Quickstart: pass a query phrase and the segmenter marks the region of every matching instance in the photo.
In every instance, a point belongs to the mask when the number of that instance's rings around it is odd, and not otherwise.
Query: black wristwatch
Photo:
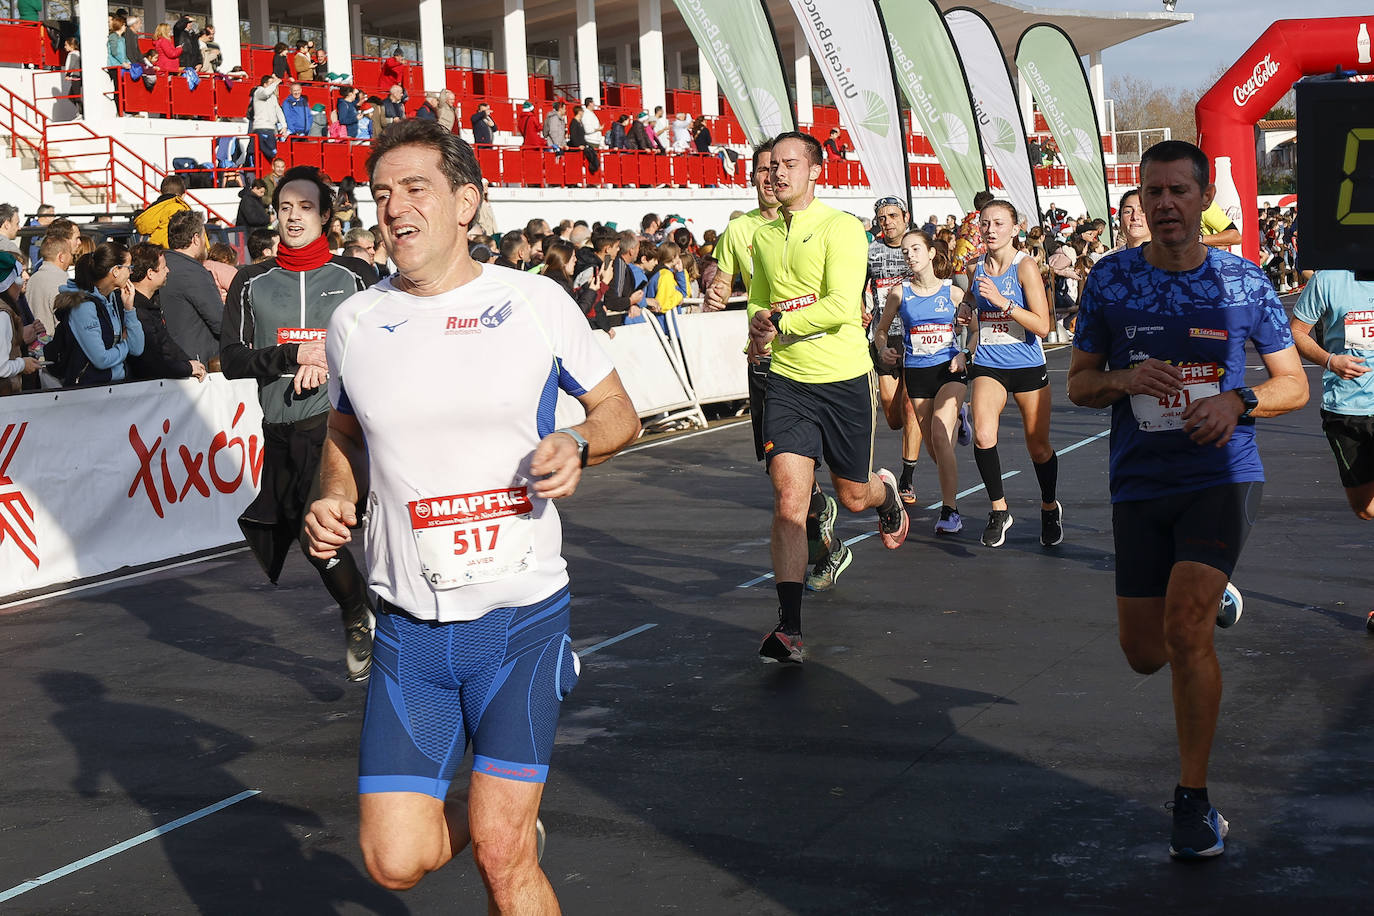
[[[783,313],[778,311],[770,312],[769,319],[777,331],[781,334],[780,322],[783,316]]]
[[[580,451],[580,463],[581,467],[586,468],[589,454],[589,444],[587,439],[572,428],[559,428],[554,432],[565,434],[574,440],[578,446]]]
[[[1258,398],[1252,389],[1248,387],[1240,387],[1235,390],[1244,405],[1244,410],[1240,417],[1242,419],[1247,419],[1252,417],[1252,413],[1258,406],[1259,402]]]

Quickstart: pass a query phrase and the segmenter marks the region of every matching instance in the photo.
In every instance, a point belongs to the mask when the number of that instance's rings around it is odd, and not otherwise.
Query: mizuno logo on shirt
[[[802,240],[803,244],[810,241],[809,240],[813,237],[814,233],[806,235]]]
[[[344,295],[346,291],[342,290],[325,290],[320,293],[321,296],[329,296]]]
[[[396,332],[396,329],[408,322],[408,319],[391,325],[381,325],[380,327],[392,333]]]

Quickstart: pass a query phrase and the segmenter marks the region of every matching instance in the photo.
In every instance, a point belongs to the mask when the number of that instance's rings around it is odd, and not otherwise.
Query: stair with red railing
[[[97,133],[81,121],[54,122],[30,102],[0,84],[0,132],[8,128],[11,155],[32,157],[38,170],[40,201],[45,202],[48,185],[56,179],[71,188],[89,203],[118,204],[121,194],[144,208],[160,194],[160,184],[169,171],[151,163],[118,139]],[[204,210],[210,218],[229,226],[234,223],[189,190],[183,197]],[[73,160],[84,160],[80,166],[73,166]]]

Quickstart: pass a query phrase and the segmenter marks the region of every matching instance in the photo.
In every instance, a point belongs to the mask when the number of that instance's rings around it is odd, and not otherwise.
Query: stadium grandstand
[[[335,182],[349,175],[359,181],[359,218],[372,218],[364,171],[368,140],[329,136],[340,97],[354,89],[359,117],[377,122],[391,83],[399,83],[407,115],[416,115],[429,94],[450,90],[459,129],[472,140],[471,117],[484,102],[494,125],[492,144],[481,150],[481,165],[503,223],[514,226],[532,218],[633,222],[648,209],[687,211],[698,226],[722,226],[732,211],[750,206],[745,137],[675,4],[658,0],[477,0],[404,4],[332,0],[305,4],[252,0],[126,6],[89,0],[46,0],[39,21],[0,20],[0,131],[10,140],[1,148],[0,196],[29,214],[45,203],[64,213],[131,212],[156,199],[162,177],[174,170],[187,174],[191,199],[230,226],[240,189],[271,166],[246,118],[252,93],[263,74],[287,73],[276,90],[284,101],[300,76],[305,128],[269,149],[289,165],[316,164]],[[1109,184],[1118,189],[1136,183],[1135,165],[1117,160],[1112,105],[1103,95],[1102,53],[1106,48],[1190,19],[1190,14],[1041,9],[1008,0],[963,0],[988,18],[1009,55],[1024,27],[1046,21],[1065,29],[1087,61],[1106,152]],[[557,99],[573,105],[594,98],[602,127],[608,134],[617,118],[663,107],[667,120],[706,126],[711,142],[671,155],[603,149],[594,166],[588,157],[560,155],[522,142],[521,117],[527,110],[540,122]],[[779,53],[787,64],[800,124],[823,140],[838,128],[840,149],[853,147],[788,2],[769,0]],[[158,24],[193,30],[209,60],[194,68],[143,67],[144,59],[121,71],[107,70],[108,14],[124,11],[139,53],[153,49]],[[928,141],[908,122],[908,170],[917,212],[953,212],[958,208]],[[822,181],[833,198],[870,198],[862,163],[851,156],[828,161]],[[1074,212],[1079,203],[1067,170],[1051,159],[1036,172],[1038,186]],[[1024,126],[1032,140],[1048,137],[1045,120],[1035,111]],[[74,36],[89,52],[72,71],[65,40]],[[1033,113],[1029,88],[1021,83],[1022,110]],[[205,27],[237,21],[206,36]]]

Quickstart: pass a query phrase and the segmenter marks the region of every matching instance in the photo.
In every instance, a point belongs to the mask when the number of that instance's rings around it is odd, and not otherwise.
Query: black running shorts
[[[987,377],[995,380],[1009,393],[1013,394],[1034,391],[1049,386],[1047,368],[1043,365],[1012,369],[997,368],[973,364],[969,370],[969,379]]]
[[[1336,459],[1343,488],[1352,489],[1374,482],[1374,417],[1337,414],[1322,409],[1322,426]]]
[[[1113,528],[1116,556],[1116,595],[1128,598],[1164,597],[1174,563],[1186,561],[1201,563],[1231,575],[1258,514],[1263,486],[1259,481],[1221,485],[1153,499],[1113,503]]]
[[[764,449],[766,460],[783,453],[803,455],[820,463],[822,457],[836,477],[857,482],[866,482],[871,474],[876,400],[876,376],[871,372],[846,381],[827,383],[801,383],[770,372],[767,378],[763,423]]]
[[[919,368],[907,366],[904,370],[905,385],[908,397],[912,399],[932,399],[945,384],[968,384],[968,371],[957,373],[951,372],[949,361],[935,366]]]

